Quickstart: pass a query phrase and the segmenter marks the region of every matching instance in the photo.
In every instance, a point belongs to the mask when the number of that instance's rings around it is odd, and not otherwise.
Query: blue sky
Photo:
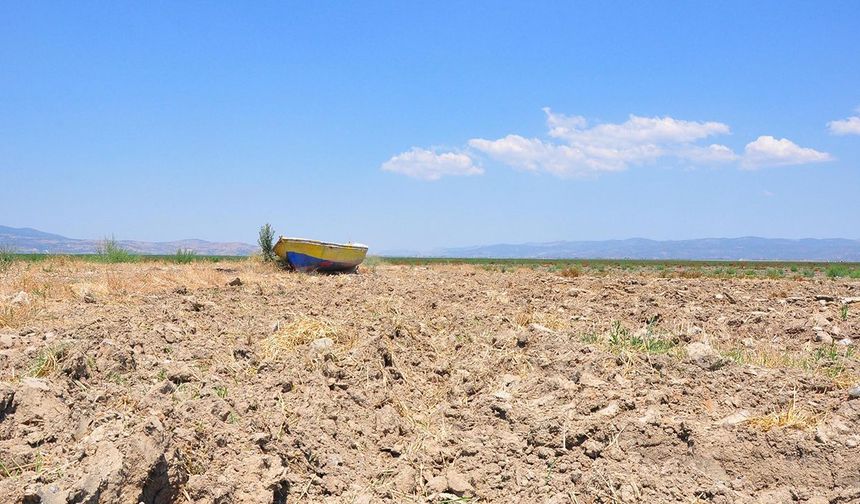
[[[263,2],[6,2],[0,18],[0,224],[33,227],[70,236],[167,240],[185,238],[254,241],[258,226],[268,220],[281,234],[369,243],[373,249],[415,249],[492,243],[641,237],[668,239],[754,235],[770,237],[860,237],[860,6],[855,2],[780,2],[427,2],[309,3]]]

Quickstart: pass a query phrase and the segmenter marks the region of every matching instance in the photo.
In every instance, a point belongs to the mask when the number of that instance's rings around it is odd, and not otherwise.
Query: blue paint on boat
[[[293,252],[287,252],[287,257],[290,264],[293,268],[299,271],[347,271],[355,268],[358,264],[350,264],[325,260],[304,254]]]

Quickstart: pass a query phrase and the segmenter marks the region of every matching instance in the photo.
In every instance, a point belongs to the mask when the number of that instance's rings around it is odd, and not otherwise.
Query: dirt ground
[[[538,502],[557,503],[662,502],[681,503],[860,503],[860,407],[856,345],[860,343],[860,280],[667,278],[633,272],[565,277],[556,272],[535,270],[491,271],[471,266],[375,266],[353,275],[325,276],[282,272],[255,262],[179,265],[156,263],[105,265],[60,260],[41,263],[14,263],[0,278],[0,501],[32,503]]]

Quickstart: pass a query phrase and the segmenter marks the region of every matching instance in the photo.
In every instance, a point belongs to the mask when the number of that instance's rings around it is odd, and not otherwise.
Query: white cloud
[[[681,158],[697,164],[722,163],[732,162],[740,158],[732,149],[724,145],[718,144],[712,144],[706,147],[698,146],[692,146],[678,152],[677,155]]]
[[[431,150],[414,147],[412,149],[392,157],[381,166],[382,170],[397,173],[424,180],[437,180],[444,176],[457,176],[480,175],[484,173],[483,168],[475,165],[469,154],[450,152],[437,153]]]
[[[471,147],[504,164],[531,171],[543,171],[559,176],[587,176],[602,172],[621,171],[633,165],[651,163],[661,158],[669,157],[701,163],[717,163],[731,161],[738,157],[728,147],[717,144],[703,146],[693,143],[710,136],[730,133],[729,126],[716,122],[700,122],[680,120],[669,117],[643,117],[632,115],[623,123],[604,123],[589,127],[586,118],[555,113],[545,107],[549,137],[555,141],[511,135],[495,140],[477,138],[469,141]]]
[[[550,136],[576,143],[614,147],[636,145],[678,144],[692,142],[713,135],[730,133],[730,129],[727,125],[716,122],[700,122],[680,120],[669,117],[645,117],[630,115],[626,122],[617,124],[606,123],[587,128],[585,119],[581,117],[569,117],[554,113],[548,108],[544,108],[550,128]]]
[[[529,171],[544,171],[558,176],[581,175],[605,171],[614,171],[623,170],[626,166],[623,161],[606,156],[600,158],[588,156],[583,150],[576,146],[560,145],[543,141],[539,139],[530,139],[517,135],[510,135],[497,140],[473,139],[468,142],[471,147],[482,152],[490,157],[507,165]]]
[[[830,132],[835,135],[860,135],[860,116],[852,116],[842,120],[836,120],[828,122],[827,125]],[[857,112],[860,112],[859,108]]]
[[[787,139],[777,139],[772,136],[759,136],[756,140],[747,144],[740,166],[745,169],[755,169],[767,166],[781,166],[813,163],[833,160],[830,154],[807,148],[801,147]]]
[[[382,169],[432,181],[447,175],[481,175],[484,170],[473,161],[481,154],[501,163],[521,170],[547,173],[560,177],[588,177],[607,172],[623,171],[633,166],[660,163],[688,167],[707,165],[731,165],[750,170],[762,167],[813,163],[831,160],[830,154],[799,146],[787,139],[777,139],[771,136],[761,136],[746,145],[744,152],[740,155],[724,144],[705,142],[711,137],[731,134],[729,125],[712,121],[689,121],[666,116],[647,117],[632,115],[624,122],[591,124],[583,116],[570,116],[553,112],[550,108],[544,108],[548,132],[544,138],[528,138],[513,133],[498,139],[474,138],[468,141],[467,152],[438,152],[417,148],[397,155],[382,165]]]

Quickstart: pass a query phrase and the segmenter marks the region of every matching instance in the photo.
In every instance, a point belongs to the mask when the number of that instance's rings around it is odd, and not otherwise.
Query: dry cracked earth
[[[56,260],[43,263],[14,263],[0,277],[0,501],[27,503],[539,502],[554,503],[860,503],[860,368],[854,348],[860,341],[860,284],[857,280],[664,278],[647,273],[611,272],[603,275],[568,277],[542,270],[489,271],[472,266],[372,267],[353,275],[327,276],[286,273],[256,262],[179,265],[155,263],[108,265]]]

